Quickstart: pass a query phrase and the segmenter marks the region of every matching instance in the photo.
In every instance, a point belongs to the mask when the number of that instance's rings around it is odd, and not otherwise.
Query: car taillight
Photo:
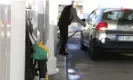
[[[103,22],[101,22],[97,24],[96,29],[97,30],[106,30],[107,28],[107,23]]]
[[[121,11],[129,11],[131,9],[123,8],[122,7]]]

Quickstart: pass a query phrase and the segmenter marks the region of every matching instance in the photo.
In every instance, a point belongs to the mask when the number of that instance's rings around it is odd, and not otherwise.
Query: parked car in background
[[[90,52],[89,53],[90,59],[95,60],[100,58],[100,57],[108,52],[123,53],[133,53],[133,11],[132,9],[128,9],[118,8],[117,9],[113,8],[100,8],[95,10],[87,17],[86,22],[88,25],[86,29],[82,31],[81,32],[81,48],[88,47],[89,47]]]

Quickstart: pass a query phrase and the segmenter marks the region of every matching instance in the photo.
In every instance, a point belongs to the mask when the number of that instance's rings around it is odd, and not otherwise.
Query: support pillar
[[[55,35],[54,31],[55,33],[55,25],[57,18],[56,19],[57,15],[55,15],[58,10],[57,9],[57,3],[56,5],[57,1],[52,0],[48,1],[50,0],[46,0],[45,13],[45,20],[44,18],[45,24],[45,30],[44,28],[45,32],[45,37],[46,45],[47,45],[49,49],[50,57],[48,60],[47,65],[48,69],[48,73],[49,75],[58,73],[59,71],[59,69],[57,67],[57,58],[55,56],[55,44],[54,46],[55,42],[55,39],[54,41]]]
[[[37,29],[40,33],[40,37],[39,35],[41,41],[44,41],[44,1],[42,0],[38,0],[38,4],[37,2],[38,6],[38,8],[37,12],[38,10],[37,15],[37,21],[38,25],[37,23]]]
[[[25,0],[12,0],[11,5],[11,44],[10,59],[10,79],[8,80],[24,80],[25,66],[25,12],[26,14],[25,10],[26,6],[25,5]]]

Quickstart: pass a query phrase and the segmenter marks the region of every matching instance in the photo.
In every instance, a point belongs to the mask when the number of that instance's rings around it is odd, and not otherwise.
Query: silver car
[[[87,28],[82,31],[81,32],[81,48],[89,47],[90,52],[89,53],[90,59],[94,60],[99,59],[101,55],[105,54],[106,52],[125,53],[133,53],[133,10],[131,9],[127,9],[119,8],[121,9],[109,8],[101,8],[93,11],[88,17],[86,21],[87,25]]]

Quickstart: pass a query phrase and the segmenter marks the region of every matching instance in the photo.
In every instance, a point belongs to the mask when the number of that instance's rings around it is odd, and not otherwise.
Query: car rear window
[[[105,10],[103,14],[103,20],[129,20],[127,21],[132,20],[133,20],[133,10]]]

